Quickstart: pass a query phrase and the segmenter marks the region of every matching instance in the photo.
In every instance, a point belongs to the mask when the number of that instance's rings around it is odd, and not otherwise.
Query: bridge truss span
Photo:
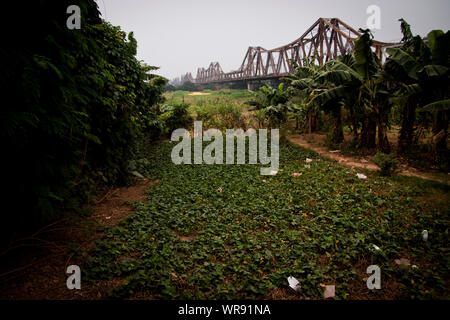
[[[319,18],[301,37],[286,45],[273,49],[268,50],[261,47],[249,47],[239,69],[225,73],[218,62],[211,63],[207,69],[203,68],[199,68],[194,83],[214,83],[231,82],[239,80],[261,80],[266,79],[279,78],[293,72],[294,64],[304,65],[305,58],[319,65],[335,59],[339,56],[353,52],[354,48],[354,42],[361,34],[338,18]],[[380,59],[383,59],[385,47],[398,45],[399,44],[381,42],[374,40],[372,47]]]

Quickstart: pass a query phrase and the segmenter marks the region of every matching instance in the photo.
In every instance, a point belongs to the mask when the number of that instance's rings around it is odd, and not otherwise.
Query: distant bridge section
[[[237,70],[225,73],[218,62],[212,62],[207,69],[203,68],[199,68],[197,72],[196,78],[190,81],[201,84],[234,82],[239,81],[249,81],[278,79],[289,74],[294,72],[294,64],[300,65],[304,65],[306,59],[319,65],[321,65],[342,55],[350,53],[354,51],[354,42],[361,34],[338,18],[319,18],[300,38],[284,46],[268,50],[261,47],[249,47],[241,65]],[[398,45],[398,43],[386,43],[373,40],[372,48],[382,61],[385,54],[385,48]]]
[[[195,82],[195,80],[190,72],[187,73],[181,76],[170,81],[170,84],[176,86],[181,85],[188,81],[193,82]]]

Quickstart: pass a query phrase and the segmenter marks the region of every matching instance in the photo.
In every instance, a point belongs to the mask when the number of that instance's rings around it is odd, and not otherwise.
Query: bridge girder
[[[197,76],[194,80],[195,83],[217,83],[230,82],[238,80],[257,80],[264,79],[279,78],[293,72],[294,64],[300,65],[304,65],[306,59],[311,62],[321,65],[331,60],[337,59],[338,56],[353,52],[354,48],[354,42],[361,34],[338,18],[319,18],[301,37],[290,43],[284,46],[268,50],[261,47],[249,47],[239,69],[228,73],[224,73],[218,62],[212,62],[207,69],[201,68],[198,69]],[[385,47],[393,46],[399,44],[379,42],[374,40],[372,46],[373,49],[382,61],[384,52]]]

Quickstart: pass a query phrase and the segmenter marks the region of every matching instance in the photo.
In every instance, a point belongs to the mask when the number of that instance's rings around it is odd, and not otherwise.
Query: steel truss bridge
[[[273,49],[268,50],[261,47],[249,47],[239,69],[225,73],[218,62],[212,62],[208,68],[198,68],[197,75],[195,80],[190,72],[180,77],[181,82],[189,81],[200,84],[263,80],[278,79],[293,72],[295,63],[298,65],[304,65],[306,58],[315,63],[321,65],[342,55],[350,53],[354,50],[354,42],[361,34],[350,26],[338,18],[319,18],[300,38],[286,45]],[[382,61],[385,54],[385,48],[400,45],[397,43],[385,43],[374,40],[372,46],[373,50]]]

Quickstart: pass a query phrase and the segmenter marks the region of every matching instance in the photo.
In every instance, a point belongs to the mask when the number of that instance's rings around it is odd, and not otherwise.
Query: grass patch
[[[249,99],[253,94],[247,90],[239,90],[223,89],[215,91],[211,90],[205,90],[201,93],[205,93],[207,95],[191,95],[191,92],[178,90],[178,91],[164,93],[164,97],[166,98],[168,104],[173,103],[177,103],[184,102],[189,103],[195,105],[199,102],[206,102],[212,100],[219,100],[224,99],[228,101],[232,100],[238,103],[243,103]]]

